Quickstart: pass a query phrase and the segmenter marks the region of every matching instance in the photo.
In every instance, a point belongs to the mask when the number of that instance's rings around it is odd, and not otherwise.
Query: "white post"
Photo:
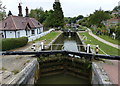
[[[44,44],[45,43],[41,42],[41,50],[44,49]]]
[[[87,44],[87,53],[90,53],[90,44]]]

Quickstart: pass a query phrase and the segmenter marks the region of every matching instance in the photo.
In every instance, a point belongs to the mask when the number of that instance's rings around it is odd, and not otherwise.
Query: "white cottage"
[[[0,36],[3,38],[17,38],[25,36],[27,37],[36,36],[43,32],[43,25],[36,20],[36,19],[28,17],[28,9],[26,6],[26,17],[23,17],[22,14],[22,7],[19,3],[18,9],[19,7],[19,12],[18,16],[9,15],[11,16],[9,16],[1,22],[0,23]]]

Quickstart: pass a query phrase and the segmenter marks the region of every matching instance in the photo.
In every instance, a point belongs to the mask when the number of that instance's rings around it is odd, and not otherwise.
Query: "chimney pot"
[[[30,17],[28,15],[28,10],[29,10],[27,6],[25,10],[26,10],[26,17]]]
[[[22,11],[22,7],[20,3],[19,2],[18,10],[19,8],[19,12],[18,16],[23,16]]]

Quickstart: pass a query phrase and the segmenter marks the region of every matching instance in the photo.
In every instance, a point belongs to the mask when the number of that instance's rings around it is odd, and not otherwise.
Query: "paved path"
[[[117,61],[110,61],[110,59],[108,64],[108,62],[104,63],[101,64],[102,67],[105,71],[109,77],[113,84],[119,84],[119,86],[120,86],[120,74],[119,76],[120,72],[120,66],[119,68],[120,64],[120,61],[115,60]]]
[[[89,28],[88,30],[90,35],[94,37],[96,39],[102,42],[115,48],[120,49],[120,46],[107,41],[93,34],[91,30]]]

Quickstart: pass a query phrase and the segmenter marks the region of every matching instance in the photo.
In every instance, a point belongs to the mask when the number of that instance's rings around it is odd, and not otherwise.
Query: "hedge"
[[[19,38],[10,38],[2,39],[2,43],[1,41],[2,45],[2,49],[0,50],[4,51],[17,48],[21,47],[26,45],[28,41],[28,38],[26,37],[21,37]]]

